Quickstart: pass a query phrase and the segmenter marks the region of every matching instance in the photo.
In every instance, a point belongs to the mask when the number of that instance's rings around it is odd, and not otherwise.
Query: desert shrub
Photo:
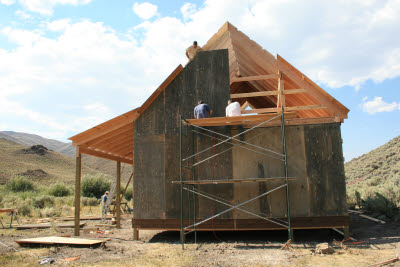
[[[16,196],[22,200],[30,199],[33,198],[39,194],[35,191],[26,191],[24,192],[20,192],[15,194]]]
[[[369,197],[365,200],[364,207],[367,210],[371,212],[374,216],[385,215],[387,218],[391,218],[396,214],[397,210],[396,205],[388,199],[379,193],[375,193],[375,196],[371,197]]]
[[[102,176],[85,176],[82,181],[82,185],[81,189],[82,193],[82,196],[92,198],[100,198],[104,193],[106,191],[110,190],[111,182],[107,180]]]
[[[71,193],[69,189],[63,184],[58,184],[54,184],[51,188],[50,187],[49,194],[56,197],[62,197],[69,196]]]
[[[362,207],[362,201],[360,193],[357,191],[355,191],[355,197],[356,203],[359,208]]]
[[[42,217],[53,217],[60,216],[61,214],[61,209],[56,209],[52,207],[48,207],[44,208],[41,212]]]
[[[62,208],[62,212],[67,216],[71,215],[73,211],[72,207],[67,205],[64,205]]]
[[[18,215],[27,216],[31,216],[32,212],[32,206],[30,205],[24,205],[18,208]]]
[[[42,215],[40,211],[41,211],[40,208],[38,208],[34,207],[33,210],[33,217],[38,217],[36,218],[41,217],[42,217]]]
[[[33,182],[26,178],[21,176],[16,176],[9,180],[6,185],[8,190],[12,191],[13,192],[19,192],[34,191],[36,188]]]
[[[99,200],[96,198],[91,198],[83,197],[81,201],[83,206],[95,206],[99,205]]]
[[[37,208],[42,209],[46,207],[50,207],[54,205],[55,201],[54,202],[54,197],[46,195],[38,197],[33,200],[33,206]]]
[[[132,191],[132,187],[129,187],[126,191],[124,195],[125,199],[128,201],[130,201],[132,199],[133,195]]]

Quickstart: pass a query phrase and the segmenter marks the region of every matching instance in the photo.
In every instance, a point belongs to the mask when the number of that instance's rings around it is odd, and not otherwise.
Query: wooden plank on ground
[[[95,240],[89,239],[75,238],[65,237],[51,236],[49,237],[44,237],[32,238],[16,240],[15,242],[19,244],[20,245],[37,244],[56,245],[54,244],[71,245],[80,245],[89,246],[103,243],[112,239],[105,239]]]
[[[81,215],[80,220],[100,220],[102,219],[101,216],[82,216]],[[74,217],[72,216],[70,217],[57,218],[59,219],[57,220],[64,221],[73,221],[74,219]],[[113,216],[108,214],[106,219],[111,219]]]
[[[49,223],[46,223],[42,224],[34,224],[20,225],[16,226],[17,231],[18,230],[29,229],[40,229],[51,228],[52,226],[53,225]],[[72,228],[74,227],[74,223],[65,223],[63,224],[55,224],[55,227],[58,228]],[[80,223],[80,227],[82,227],[86,224],[84,223]]]

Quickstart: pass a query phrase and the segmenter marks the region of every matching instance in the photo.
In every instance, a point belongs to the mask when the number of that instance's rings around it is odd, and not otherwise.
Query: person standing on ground
[[[200,101],[199,99],[198,104],[194,109],[194,117],[197,119],[209,118],[212,114],[213,112],[207,104],[205,104],[201,99]]]
[[[108,197],[109,192],[107,190],[101,198],[101,213],[102,215],[106,213],[105,208],[106,208],[106,204]]]
[[[202,49],[199,45],[198,47],[197,41],[194,41],[192,46],[188,47],[186,50],[186,55],[189,60],[190,61],[194,59],[198,52],[202,51]]]

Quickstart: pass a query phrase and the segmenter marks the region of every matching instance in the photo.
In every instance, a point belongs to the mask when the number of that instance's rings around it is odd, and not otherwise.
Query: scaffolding
[[[293,234],[291,226],[290,214],[289,185],[288,181],[295,178],[288,177],[288,172],[286,148],[285,123],[285,114],[284,105],[281,105],[281,113],[276,113],[275,117],[266,120],[233,136],[229,136],[189,122],[180,115],[180,128],[179,126],[180,144],[180,180],[172,182],[180,185],[180,222],[181,226],[180,231],[182,249],[184,249],[185,239],[185,235],[194,232],[194,236],[195,244],[197,241],[197,226],[215,218],[230,211],[237,210],[278,225],[288,230],[288,239],[293,240]],[[254,153],[262,154],[269,158],[279,159],[283,162],[284,177],[253,178],[239,179],[209,180],[195,180],[195,167],[202,163],[207,161],[233,149],[235,147],[239,147],[250,151]],[[272,180],[282,180],[283,184],[264,192],[259,192],[258,195],[240,203],[233,205],[224,199],[215,195],[199,190],[199,185],[203,184],[207,184],[250,183],[267,182]],[[256,135],[245,141],[238,137],[248,132],[261,127],[278,118],[281,120],[282,153],[274,151],[265,147],[259,146],[248,142],[251,140],[263,134],[263,132]],[[285,187],[287,220],[283,220],[266,214],[243,208],[244,205],[278,190]],[[197,221],[196,206],[196,196],[205,198],[228,207],[225,210],[202,220]],[[192,132],[192,147],[193,154],[185,158],[182,157],[183,147],[182,143],[183,135],[183,126],[189,127]],[[194,151],[195,143],[195,134],[205,136],[214,139],[214,144],[198,152]],[[193,206],[189,203],[189,218],[193,216],[192,223],[189,219],[189,225],[184,225],[184,191],[191,193],[193,200]],[[233,146],[218,153],[214,153],[210,156],[202,160],[195,161],[196,156],[201,154],[225,143]],[[187,168],[191,170],[192,174],[192,179],[184,179],[183,174],[183,168]],[[192,206],[193,208],[192,216],[190,213]]]

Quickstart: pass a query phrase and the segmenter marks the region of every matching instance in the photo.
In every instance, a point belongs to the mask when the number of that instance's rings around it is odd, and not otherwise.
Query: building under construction
[[[79,224],[80,175],[80,154],[86,154],[117,161],[117,180],[121,163],[133,164],[133,214],[132,225],[136,234],[139,229],[160,229],[181,231],[182,235],[197,231],[224,230],[263,230],[288,229],[291,239],[292,229],[335,228],[348,229],[349,221],[346,204],[346,190],[340,125],[347,116],[349,110],[279,55],[275,57],[227,22],[203,47],[203,51],[184,67],[178,66],[142,106],[70,138],[77,149],[77,180],[75,222]],[[200,98],[213,109],[213,118],[193,120],[193,109]],[[243,116],[225,118],[225,108],[229,99],[240,102]],[[121,193],[117,182],[117,196]]]

